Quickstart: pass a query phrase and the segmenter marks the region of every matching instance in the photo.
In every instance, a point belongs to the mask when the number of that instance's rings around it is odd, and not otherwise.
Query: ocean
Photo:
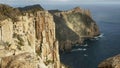
[[[98,4],[100,5],[94,4],[96,5],[79,5],[80,7],[88,9],[91,11],[93,19],[95,20],[98,25],[102,35],[101,34],[101,38],[98,39],[93,41],[88,41],[86,45],[84,46],[79,47],[71,51],[73,52],[70,53],[64,53],[60,55],[61,61],[63,63],[66,65],[70,66],[72,68],[97,68],[98,64],[102,61],[110,57],[114,56],[118,54],[120,54],[120,9],[119,4],[115,5],[117,4]],[[70,9],[70,5],[69,8],[68,7],[68,6],[68,4],[66,8]]]

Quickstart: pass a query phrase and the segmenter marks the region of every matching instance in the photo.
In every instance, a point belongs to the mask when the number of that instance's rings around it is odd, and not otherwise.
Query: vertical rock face
[[[69,50],[72,46],[73,44],[80,43],[78,44],[84,43],[82,42],[86,39],[89,39],[94,37],[100,34],[98,27],[96,23],[91,17],[90,11],[88,10],[83,10],[78,7],[75,8],[71,10],[65,11],[49,11],[54,15],[54,19],[56,26],[56,36],[59,41],[60,45],[60,49],[63,51],[67,49]],[[69,44],[69,46],[65,45],[68,44]]]
[[[120,55],[116,55],[118,56],[111,57],[105,60],[98,65],[98,68],[120,68]]]
[[[13,25],[11,25],[12,23],[10,19],[8,20],[3,20],[5,21],[1,22],[0,33],[0,41],[2,41],[3,40],[7,42],[8,40],[10,42],[12,40],[13,30]],[[8,24],[8,22],[9,22],[9,23]]]
[[[3,20],[0,20],[0,68],[59,68],[60,66],[59,54],[58,51],[59,51],[58,46],[58,41],[56,40],[55,33],[55,24],[52,15],[46,11],[38,11],[33,14],[31,13],[24,13],[24,15],[20,15],[16,17],[17,19],[17,21],[13,21],[11,18],[7,18]]]
[[[41,51],[40,55],[44,62],[46,62],[46,65],[49,61],[53,62],[57,63],[56,64],[54,64],[58,66],[54,68],[58,68],[59,66],[58,67],[59,59],[58,46],[58,42],[55,37],[55,24],[53,18],[53,16],[49,13],[47,12],[49,11],[39,11],[41,12],[37,12],[37,14],[35,15],[37,15],[35,19],[35,22],[36,36],[38,44],[36,47],[37,52],[38,54],[40,50]]]

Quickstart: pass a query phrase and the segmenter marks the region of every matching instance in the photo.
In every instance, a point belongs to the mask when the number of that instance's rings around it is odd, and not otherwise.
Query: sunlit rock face
[[[98,68],[120,68],[120,55],[116,55],[118,56],[111,57],[101,62],[98,66]]]
[[[60,65],[59,54],[59,46],[62,51],[70,51],[72,46],[72,45],[77,43],[82,44],[85,39],[93,38],[94,37],[100,34],[99,31],[98,27],[95,22],[91,17],[89,10],[83,10],[77,7],[71,10],[67,11],[51,11],[52,14],[45,10],[39,5],[28,6],[23,8],[14,8],[7,5],[5,5],[1,4],[0,7],[0,68],[56,68],[65,67]]]
[[[96,23],[92,18],[89,10],[85,10],[81,9],[78,7],[75,8],[71,10],[65,11],[54,10],[50,10],[49,12],[54,15],[54,19],[56,26],[56,36],[59,41],[60,45],[60,50],[64,51],[67,50],[71,50],[69,49],[73,46],[72,45],[77,43],[82,44],[85,39],[93,38],[94,37],[100,34],[98,27]],[[69,45],[69,46],[67,45],[68,43]]]
[[[41,51],[40,55],[44,62],[45,61],[47,65],[49,63],[47,62],[51,62],[54,64],[52,65],[56,67],[54,68],[59,68],[59,61],[60,63],[59,56],[58,41],[56,40],[55,29],[55,24],[53,18],[53,16],[49,13],[47,12],[49,11],[39,11],[41,12],[37,12],[37,14],[35,15],[37,15],[35,19],[35,23],[36,37],[38,44],[37,42],[38,45],[36,47],[36,51],[39,55],[40,50]]]
[[[27,13],[27,10],[23,11],[21,11],[21,14],[17,16],[15,16],[15,19],[18,19],[14,21],[12,18],[12,15],[10,15],[11,17],[7,17],[7,15],[6,14],[2,14],[5,18],[1,20],[0,21],[0,68],[60,68],[60,64],[59,55],[58,50],[59,52],[58,45],[58,41],[56,40],[55,31],[55,24],[53,18],[53,17],[48,11],[32,9],[32,11],[30,9]],[[4,5],[4,7],[0,8],[1,9],[4,11],[6,11],[9,9],[4,9],[5,7],[9,7]],[[13,10],[12,6],[9,10]],[[7,11],[12,14],[14,12]],[[34,11],[36,12],[32,13]]]

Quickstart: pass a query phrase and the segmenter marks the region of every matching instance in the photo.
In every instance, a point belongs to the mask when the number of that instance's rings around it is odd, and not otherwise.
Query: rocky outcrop
[[[113,57],[112,57],[105,60],[98,65],[98,68],[120,68],[120,55],[118,55]]]
[[[84,40],[92,38],[100,34],[98,27],[96,23],[92,18],[89,10],[85,10],[81,9],[78,7],[75,8],[71,10],[65,11],[57,11],[59,10],[53,11],[54,10],[48,11],[52,13],[50,14],[53,14],[55,23],[56,25],[56,37],[58,40],[60,44],[60,50],[64,51],[69,50],[71,50],[69,49],[73,46],[72,45],[77,43],[81,44],[85,41]],[[65,44],[69,44],[69,46],[67,45]]]
[[[38,50],[35,52],[39,53],[40,50],[41,52],[41,54],[40,55],[43,60],[44,61],[48,64],[49,61],[54,62],[56,66],[55,68],[59,68],[59,61],[60,63],[59,56],[58,41],[56,40],[55,29],[55,24],[53,18],[53,16],[52,15],[47,12],[49,11],[40,11],[42,12],[37,12],[37,14],[35,15],[37,15],[35,19],[35,25],[36,35],[37,41],[39,45],[36,46],[36,50]]]
[[[22,13],[16,8],[14,8],[7,5],[1,4],[0,5],[0,20],[5,20],[7,18],[11,18],[13,21],[17,21],[16,17],[20,15]]]
[[[53,16],[47,11],[38,11],[33,14],[34,13],[24,12],[24,13],[22,12],[20,16],[16,16],[17,20],[18,21],[14,21],[10,18],[12,17],[8,17],[2,20],[0,20],[0,68],[60,68],[59,52],[58,45],[58,41],[56,40],[55,31],[55,24],[53,18]],[[1,9],[3,9],[4,11],[8,10],[6,9],[0,8]],[[11,7],[10,9],[12,9]],[[23,14],[25,15],[21,15]]]
[[[36,4],[34,5],[27,6],[20,8],[22,7],[17,8],[21,11],[28,11],[26,12],[31,11],[35,11],[44,10],[44,8],[42,8],[42,6],[38,4]]]
[[[43,11],[45,9],[43,8],[42,7],[42,6],[38,4],[34,5],[33,5],[22,7],[18,7],[17,10],[18,8],[23,15],[24,15],[25,12],[29,13],[36,14],[37,11]]]

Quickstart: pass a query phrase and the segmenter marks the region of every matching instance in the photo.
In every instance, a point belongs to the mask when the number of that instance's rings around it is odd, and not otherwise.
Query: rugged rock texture
[[[60,68],[59,52],[58,45],[58,41],[56,40],[55,33],[55,24],[53,18],[53,16],[47,11],[37,11],[37,12],[33,14],[33,13],[24,12],[24,15],[21,14],[21,15],[15,17],[19,20],[15,21],[13,21],[11,17],[8,17],[5,15],[7,18],[0,20],[0,68]],[[5,12],[7,10],[2,7],[1,10],[2,8]],[[10,13],[13,13],[11,12],[7,11]]]
[[[94,37],[100,34],[98,27],[96,24],[96,23],[92,18],[89,10],[83,10],[78,7],[75,8],[71,10],[65,11],[61,11],[55,10],[57,11],[53,10],[55,11],[52,10],[48,12],[50,12],[54,15],[54,19],[56,26],[56,36],[60,44],[60,49],[63,51],[70,50],[72,46],[72,45],[77,43],[82,44],[85,39],[93,38]]]
[[[1,4],[0,5],[0,20],[5,20],[6,18],[10,18],[14,21],[17,21],[16,17],[20,15],[21,14],[19,10],[16,8],[11,7],[7,5]]]
[[[98,65],[98,68],[120,68],[120,55],[118,55],[113,57],[112,57],[105,60]]]
[[[37,41],[39,45],[36,47],[37,52],[38,54],[40,50],[41,51],[41,55],[40,55],[43,60],[47,63],[50,61],[55,63],[56,64],[53,64],[57,66],[54,68],[58,68],[59,66],[59,61],[60,63],[59,58],[59,56],[58,49],[59,51],[58,46],[58,40],[57,42],[55,35],[56,37],[55,32],[55,24],[53,20],[53,16],[52,15],[47,12],[49,11],[43,11],[45,12],[41,11],[43,12],[38,13],[40,12],[37,12],[36,16],[37,15],[35,19],[35,25],[36,35]]]
[[[70,51],[72,46],[72,45],[77,43],[82,44],[85,39],[93,38],[95,36],[99,35],[99,30],[95,22],[91,17],[89,10],[81,10],[81,9],[77,7],[71,10],[67,11],[57,11],[59,10],[53,11],[49,11],[54,15],[54,19],[53,17],[49,12],[44,10],[41,6],[37,5],[29,6],[22,8],[14,8],[7,5],[2,5],[4,4],[0,5],[0,68],[61,68],[59,67],[64,68],[64,65],[60,64],[59,56],[59,52],[58,43],[60,43],[60,49],[63,51],[68,50],[66,51]]]

